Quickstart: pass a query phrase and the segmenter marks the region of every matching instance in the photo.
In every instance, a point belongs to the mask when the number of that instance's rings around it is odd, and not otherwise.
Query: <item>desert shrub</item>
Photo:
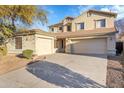
[[[0,45],[0,55],[4,55],[3,56],[7,55],[7,47],[6,46],[2,46],[2,48]]]
[[[27,49],[28,50],[24,50],[22,53],[25,58],[30,59],[31,59],[33,54],[33,50]]]

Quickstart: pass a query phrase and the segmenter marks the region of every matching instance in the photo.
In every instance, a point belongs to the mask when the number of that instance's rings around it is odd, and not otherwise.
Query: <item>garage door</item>
[[[36,46],[37,46],[36,50],[37,50],[38,55],[42,55],[51,54],[52,52],[52,39],[42,38],[38,38]]]
[[[71,52],[73,53],[88,54],[106,54],[107,52],[107,46],[106,41],[107,43],[106,39],[85,39],[83,40],[72,40],[73,43],[71,47]]]

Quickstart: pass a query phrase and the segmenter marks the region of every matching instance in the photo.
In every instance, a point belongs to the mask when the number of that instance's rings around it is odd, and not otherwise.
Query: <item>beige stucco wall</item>
[[[7,45],[8,51],[8,53],[22,53],[23,50],[30,49],[34,51],[34,55],[35,53],[35,35],[30,35],[26,36],[19,36],[17,37],[22,37],[22,49],[16,49],[15,46],[15,38],[10,39],[10,40]]]
[[[8,53],[13,53],[17,54],[22,53],[23,50],[29,49],[33,50],[33,53],[37,55],[45,55],[55,53],[54,44],[54,37],[47,36],[43,35],[35,34],[36,35],[21,36],[18,37],[22,37],[22,49],[16,49],[15,46],[15,38],[11,39],[10,40],[8,44],[7,45],[8,49]]]
[[[114,27],[114,22],[115,18],[111,16],[107,16],[103,14],[95,14],[95,13],[90,16],[89,15],[88,17],[86,12],[76,18],[72,21],[72,31],[77,31],[76,24],[77,23],[85,22],[84,23],[84,29],[87,30],[91,30],[96,28],[95,25],[95,20],[104,19],[106,19],[106,28],[109,28]]]
[[[112,35],[108,37],[107,40],[107,47],[108,55],[116,55],[116,39],[115,35]]]

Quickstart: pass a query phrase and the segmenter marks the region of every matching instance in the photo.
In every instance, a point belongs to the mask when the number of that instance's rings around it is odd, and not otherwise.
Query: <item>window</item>
[[[67,27],[67,31],[71,31],[71,26],[69,24]]]
[[[84,23],[77,23],[77,30],[81,30],[84,29]]]
[[[62,27],[59,27],[59,30],[62,30]]]
[[[100,19],[102,20],[96,20],[96,28],[98,28],[105,27],[106,23],[105,19]]]
[[[22,49],[22,37],[16,37],[15,40],[15,45],[16,49]]]
[[[54,28],[52,28],[52,31],[54,31]]]
[[[87,13],[87,17],[90,17],[91,15],[91,13]]]
[[[80,29],[84,29],[84,23],[80,23]]]

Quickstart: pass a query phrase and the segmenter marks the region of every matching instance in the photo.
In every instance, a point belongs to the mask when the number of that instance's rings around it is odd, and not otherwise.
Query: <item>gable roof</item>
[[[73,21],[74,17],[68,16],[63,19],[72,19]]]
[[[47,32],[40,29],[31,29],[33,30],[28,30],[21,32],[17,32],[16,31],[15,36],[21,36],[32,35],[37,34],[41,35],[50,36],[54,37],[55,35],[51,32]]]
[[[55,27],[63,25],[62,24],[62,22],[58,23],[48,26],[49,27]]]
[[[81,37],[94,36],[101,36],[110,35],[116,33],[116,32],[115,28],[98,28],[100,29],[88,30],[82,30],[74,32],[67,32],[59,33],[61,32],[55,33],[55,36],[58,38],[68,38],[77,37]]]
[[[66,17],[59,23],[54,24],[47,27],[55,27],[63,25],[62,21],[65,19],[69,19],[73,20],[74,18],[75,17],[68,16]]]
[[[89,11],[85,11],[91,13],[96,13],[109,15],[116,17],[117,15],[117,13],[113,12],[102,11],[94,10],[87,10]]]
[[[81,37],[96,36],[104,36],[114,34],[116,33],[116,29],[114,28],[98,28],[100,29],[88,30],[82,30],[74,32],[56,32],[58,33],[50,32],[46,32],[42,30],[38,29],[34,29],[23,32],[18,32],[14,35],[18,36],[21,36],[32,35],[36,34],[48,36],[59,38],[68,38],[77,37]]]

